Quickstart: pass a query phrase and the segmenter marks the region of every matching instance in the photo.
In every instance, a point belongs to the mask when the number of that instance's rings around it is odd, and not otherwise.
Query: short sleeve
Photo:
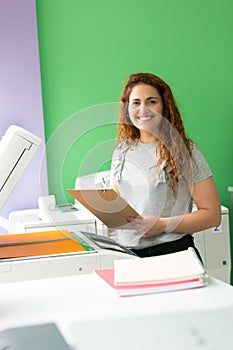
[[[206,179],[211,176],[212,176],[212,172],[205,158],[205,157],[198,147],[194,144],[192,146],[192,159],[193,179],[193,183],[197,183]]]

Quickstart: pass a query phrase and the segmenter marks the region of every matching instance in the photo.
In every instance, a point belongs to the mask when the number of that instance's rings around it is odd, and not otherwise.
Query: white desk
[[[62,277],[49,279],[19,282],[0,285],[0,329],[31,324],[51,322],[56,322],[62,332],[69,341],[78,345],[75,349],[82,350],[98,349],[105,350],[118,350],[120,341],[122,350],[141,350],[144,343],[144,349],[152,349],[167,350],[171,348],[175,349],[173,341],[175,336],[179,350],[189,349],[212,350],[233,350],[233,337],[231,332],[233,317],[233,287],[215,279],[210,278],[208,287],[190,290],[141,296],[119,298],[113,290],[95,275],[89,275]],[[215,345],[210,344],[210,334]],[[192,337],[193,343],[186,344]],[[221,348],[216,345],[218,340],[221,344]],[[160,346],[154,348],[153,343]],[[184,325],[189,326],[185,331]],[[119,334],[114,337],[114,332]],[[231,341],[231,346],[226,345]]]

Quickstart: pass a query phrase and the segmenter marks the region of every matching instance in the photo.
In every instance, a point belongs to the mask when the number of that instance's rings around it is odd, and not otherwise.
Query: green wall
[[[189,137],[196,141],[204,153],[212,169],[216,183],[220,193],[222,203],[230,208],[230,196],[226,188],[233,183],[233,141],[232,137],[233,125],[233,103],[232,92],[233,70],[233,45],[232,41],[233,25],[233,0],[205,0],[188,1],[184,0],[146,0],[142,2],[129,0],[119,0],[115,1],[103,0],[86,2],[74,0],[37,0],[37,12],[46,138],[50,193],[56,194],[59,203],[66,201],[65,188],[73,187],[76,175],[83,175],[96,171],[109,168],[116,130],[118,101],[125,78],[132,72],[146,71],[157,74],[170,84],[180,107]]]

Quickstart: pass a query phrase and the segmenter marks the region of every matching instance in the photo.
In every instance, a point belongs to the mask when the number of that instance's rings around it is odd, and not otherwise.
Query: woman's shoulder
[[[194,182],[198,182],[210,176],[212,176],[212,172],[211,170],[204,154],[201,150],[198,145],[193,142],[190,144],[190,148],[192,157],[192,161],[194,178]]]
[[[193,159],[194,160],[198,160],[200,158],[205,158],[204,154],[200,148],[195,142],[191,141],[190,140],[190,145],[191,155]]]
[[[113,155],[115,156],[119,156],[123,154],[133,146],[127,141],[122,141],[118,143],[114,150]]]

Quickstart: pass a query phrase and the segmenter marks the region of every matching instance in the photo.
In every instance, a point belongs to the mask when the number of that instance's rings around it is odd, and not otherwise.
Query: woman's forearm
[[[200,209],[197,211],[190,213],[178,216],[166,218],[161,218],[161,223],[163,227],[165,232],[191,233],[190,234],[204,230],[212,227],[216,227],[220,225],[221,221],[221,208],[217,206],[216,208],[212,210],[204,209]]]

